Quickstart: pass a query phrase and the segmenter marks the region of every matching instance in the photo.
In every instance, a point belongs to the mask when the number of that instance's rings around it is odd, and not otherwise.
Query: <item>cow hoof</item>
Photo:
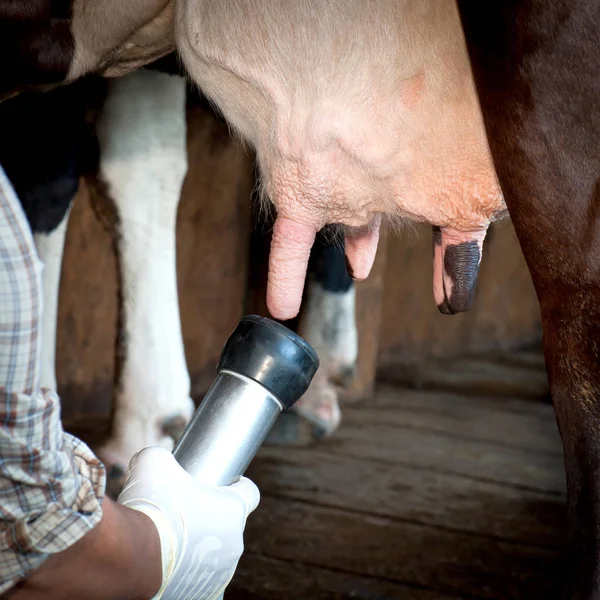
[[[336,389],[331,385],[319,383],[311,386],[305,395],[294,407],[290,412],[282,414],[274,426],[265,443],[269,445],[279,445],[302,446],[310,445],[332,435],[337,429],[341,421],[341,413],[338,402]]]
[[[264,443],[265,446],[282,446],[305,447],[313,445],[324,436],[321,429],[305,419],[297,413],[290,411],[280,415],[266,439]]]
[[[343,388],[350,388],[354,382],[354,379],[356,375],[356,369],[355,365],[351,366],[347,366],[340,369],[338,373],[332,374],[331,380],[334,384],[338,385]]]
[[[190,419],[186,417],[181,416],[177,416],[165,420],[162,426],[162,430],[165,435],[170,437],[175,444],[177,442],[183,433],[188,424]]]
[[[311,386],[304,396],[297,402],[293,409],[298,414],[316,427],[321,433],[319,437],[325,437],[329,436],[339,427],[341,420],[341,413],[339,405],[337,392],[333,386],[329,383]]]

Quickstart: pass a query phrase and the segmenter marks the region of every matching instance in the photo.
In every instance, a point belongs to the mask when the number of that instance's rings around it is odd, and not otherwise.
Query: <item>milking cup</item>
[[[196,480],[207,485],[229,485],[238,480],[258,451],[281,412],[291,408],[308,388],[319,366],[319,359],[313,348],[299,336],[282,325],[269,319],[252,315],[243,317],[225,344],[218,365],[216,378],[173,450],[176,460]]]

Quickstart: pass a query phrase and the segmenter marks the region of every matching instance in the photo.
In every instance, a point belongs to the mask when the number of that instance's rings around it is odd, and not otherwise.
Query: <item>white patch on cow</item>
[[[187,170],[186,123],[186,86],[184,78],[151,71],[139,71],[110,82],[109,94],[97,127],[100,149],[100,172],[116,205],[119,219],[119,237],[118,250],[122,276],[124,357],[119,388],[116,395],[115,417],[111,439],[98,454],[109,463],[125,466],[135,452],[149,445],[172,447],[173,441],[163,432],[163,424],[173,418],[183,418],[187,423],[195,408],[190,397],[190,381],[186,363],[181,329],[176,274],[176,216],[183,183]]]
[[[345,292],[339,293],[327,291],[316,281],[312,281],[308,284],[305,308],[299,330],[301,334],[313,347],[319,356],[321,365],[305,395],[296,403],[294,410],[303,417],[319,427],[322,435],[330,435],[338,428],[341,421],[341,412],[338,400],[338,391],[334,382],[347,378],[347,374],[353,371],[358,355],[358,335],[355,314],[355,286],[353,285]]]
[[[327,291],[317,281],[313,281],[308,284],[305,312],[302,319],[301,329],[303,336],[315,349],[319,355],[322,362],[327,365],[330,370],[340,373],[354,367],[358,353],[358,337],[355,314],[355,286],[353,285],[345,292],[340,293]]]
[[[34,240],[39,258],[44,264],[44,269],[42,277],[42,289],[44,304],[44,308],[42,316],[42,339],[41,358],[40,385],[56,391],[57,387],[56,374],[56,338],[60,281],[65,241],[71,205],[59,225],[49,233],[34,233]]]
[[[294,405],[293,410],[310,423],[316,425],[319,431],[319,437],[328,436],[337,430],[341,422],[341,412],[338,399],[338,391],[336,387],[330,380],[326,371],[319,369],[313,379],[309,388],[302,398]]]

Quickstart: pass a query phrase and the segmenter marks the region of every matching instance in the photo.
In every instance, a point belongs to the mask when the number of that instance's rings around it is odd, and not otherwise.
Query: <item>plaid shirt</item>
[[[49,555],[63,551],[80,539],[101,520],[106,471],[101,463],[84,443],[63,431],[60,418],[60,401],[55,391],[39,388],[41,338],[42,293],[41,278],[43,266],[37,255],[29,226],[21,206],[4,172],[0,166],[0,517],[2,525],[0,532],[0,595],[42,563]]]

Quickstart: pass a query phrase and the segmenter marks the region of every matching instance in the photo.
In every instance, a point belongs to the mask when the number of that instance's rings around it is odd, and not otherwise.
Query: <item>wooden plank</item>
[[[545,367],[537,368],[527,364],[520,364],[513,362],[500,361],[495,358],[468,358],[454,359],[450,364],[447,360],[441,361],[428,360],[418,365],[390,365],[379,369],[378,376],[380,380],[422,390],[440,390],[471,395],[515,396],[537,400],[549,398],[549,386]]]
[[[459,596],[451,596],[426,589],[412,588],[408,586],[379,579],[337,572],[339,571],[298,564],[254,554],[246,553],[242,558],[235,575],[225,594],[227,600],[327,600],[456,600]]]
[[[560,546],[564,541],[564,527],[565,511],[563,499],[552,496],[451,475],[446,475],[398,465],[385,465],[366,460],[328,454],[320,449],[270,448],[264,447],[252,464],[248,474],[266,495],[288,498],[383,517],[420,523],[455,531],[505,539],[525,544],[545,546]]]
[[[554,552],[448,532],[437,529],[308,505],[290,500],[278,500],[264,497],[258,510],[249,517],[246,533],[246,546],[250,552],[356,575],[374,577],[412,586],[430,587],[443,594],[492,599],[526,598],[532,600],[553,595],[557,588],[558,557]]]
[[[391,465],[399,464],[415,468],[427,469],[438,473],[459,475],[479,480],[514,486],[520,488],[560,495],[565,494],[564,467],[562,456],[552,453],[539,453],[499,446],[492,443],[453,437],[441,433],[404,428],[400,425],[378,424],[375,428],[373,421],[369,422],[366,411],[348,409],[344,412],[342,426],[331,439],[321,442],[323,449],[331,454],[368,459]]]
[[[489,402],[485,399],[463,397],[453,394],[429,393],[401,389],[381,385],[378,389],[377,396],[367,410],[349,410],[343,415],[351,422],[359,421],[376,427],[380,424],[433,432],[443,433],[453,437],[462,437],[535,452],[548,452],[563,455],[562,445],[552,406],[539,405],[537,410],[528,412],[519,410],[529,402],[514,399],[503,407],[503,401]]]
[[[439,391],[419,390],[393,385],[384,382],[378,385],[376,397],[373,401],[365,405],[370,409],[379,408],[393,410],[404,404],[414,407],[427,406],[434,410],[441,410],[446,409],[450,398],[454,407],[478,408],[485,407],[495,411],[500,411],[516,415],[532,415],[539,416],[550,421],[554,421],[554,412],[552,406],[539,402],[531,402],[515,396],[508,396],[504,397],[457,394],[452,392],[440,393]],[[448,363],[447,368],[451,368],[452,363]]]
[[[545,370],[546,368],[542,344],[539,344],[528,349],[524,349],[511,352],[496,352],[491,354],[490,358],[505,364],[510,364],[534,369]]]
[[[243,314],[247,282],[248,249],[250,224],[250,198],[253,185],[252,161],[239,142],[232,139],[226,126],[206,105],[194,103],[188,107],[188,172],[184,183],[178,215],[177,236],[178,283],[181,319],[186,355],[192,386],[192,395],[196,400],[202,397],[214,379],[216,366],[223,345]]]
[[[113,389],[117,316],[118,311],[116,259],[113,250],[111,235],[98,220],[92,206],[92,198],[86,180],[81,180],[68,224],[62,270],[58,311],[56,368],[58,391],[61,396],[63,418],[69,420],[83,414],[110,414]]]

